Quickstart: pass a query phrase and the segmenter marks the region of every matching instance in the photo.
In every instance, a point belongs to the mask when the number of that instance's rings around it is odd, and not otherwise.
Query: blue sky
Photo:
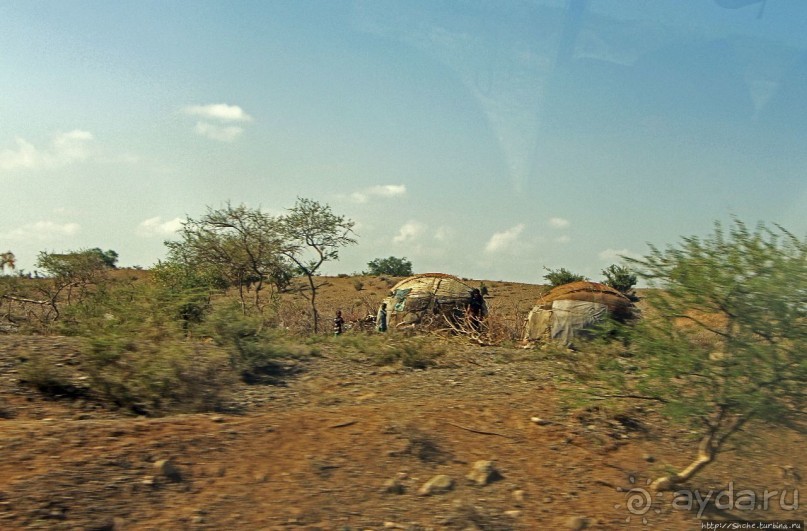
[[[802,236],[807,230],[807,5],[802,0],[727,0],[335,1],[0,1],[0,186],[0,250],[13,250],[21,267],[32,271],[38,252],[99,247],[118,251],[121,265],[149,266],[165,256],[164,242],[187,216],[196,217],[231,200],[279,214],[300,196],[315,199],[356,221],[359,244],[342,252],[342,260],[327,267],[325,273],[360,272],[374,257],[408,257],[418,272],[437,271],[480,279],[540,282],[545,268],[564,267],[600,280],[600,271],[623,255],[645,255],[648,242],[663,247],[686,235],[709,233],[715,220],[778,223]]]

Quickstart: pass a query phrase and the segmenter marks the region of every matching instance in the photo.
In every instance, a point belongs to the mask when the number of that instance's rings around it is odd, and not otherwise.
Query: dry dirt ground
[[[427,529],[537,530],[546,529],[701,529],[697,502],[689,512],[666,493],[645,506],[645,482],[672,467],[684,466],[696,451],[692,433],[659,417],[652,402],[626,403],[619,414],[567,405],[565,390],[579,387],[555,358],[520,349],[468,345],[453,349],[426,370],[373,365],[368,358],[338,354],[333,346],[341,337],[325,344],[317,356],[283,361],[273,385],[240,385],[233,398],[232,410],[146,419],[115,410],[84,396],[48,399],[20,382],[21,353],[39,349],[58,354],[68,368],[78,353],[74,338],[4,335],[0,341],[0,529],[238,529],[304,529],[308,530]],[[722,457],[687,486],[705,495],[711,490],[753,491],[760,506],[765,489],[776,492],[765,507],[752,511],[706,509],[704,516],[721,519],[732,515],[746,519],[805,518],[805,510],[793,504],[804,473],[805,436],[757,424],[742,447]],[[322,303],[350,307],[383,294],[383,282],[367,278],[359,291],[350,279],[332,279]],[[498,307],[528,307],[540,288],[487,282]],[[466,477],[479,460],[491,461],[498,474],[485,485],[472,484]],[[453,480],[451,490],[424,495],[418,492],[426,481],[440,474]]]

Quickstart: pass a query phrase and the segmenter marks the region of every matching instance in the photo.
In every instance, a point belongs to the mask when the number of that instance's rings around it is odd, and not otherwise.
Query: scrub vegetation
[[[211,209],[199,219],[187,218],[177,240],[167,242],[167,259],[148,271],[116,268],[117,252],[94,249],[40,254],[36,276],[8,274],[0,277],[0,321],[4,335],[18,339],[11,354],[19,384],[50,400],[91,402],[117,414],[155,417],[194,412],[245,413],[255,406],[243,399],[265,388],[286,385],[310,364],[345,364],[373,375],[415,370],[424,375],[458,370],[469,379],[481,353],[485,365],[518,366],[542,374],[563,397],[558,414],[578,415],[593,426],[594,418],[636,427],[647,423],[636,415],[648,403],[659,426],[683,425],[698,441],[681,441],[675,456],[695,455],[690,462],[649,469],[653,489],[663,491],[691,483],[728,448],[729,440],[741,444],[760,429],[794,429],[803,435],[807,334],[807,243],[780,226],[751,228],[737,219],[727,227],[717,224],[710,235],[687,237],[663,250],[652,246],[648,255],[603,270],[604,282],[639,301],[642,317],[626,324],[609,322],[591,339],[572,350],[549,344],[526,350],[518,348],[526,312],[547,286],[484,281],[490,310],[482,330],[466,335],[461,327],[426,330],[408,328],[377,332],[371,319],[396,273],[412,272],[411,262],[393,257],[370,261],[367,275],[319,276],[321,264],[338,258],[339,249],[354,244],[352,222],[315,201],[301,200],[285,215],[276,217],[242,206]],[[347,321],[341,336],[322,326],[322,315],[333,316],[338,309]],[[69,338],[72,351],[35,347],[34,338]],[[345,398],[322,387],[307,398],[330,406],[340,404]],[[562,268],[544,276],[551,283],[580,278]],[[14,408],[3,398],[1,417],[14,418]],[[4,253],[4,268],[14,267],[13,253]],[[461,393],[461,378],[445,384]],[[648,287],[635,290],[638,278]]]

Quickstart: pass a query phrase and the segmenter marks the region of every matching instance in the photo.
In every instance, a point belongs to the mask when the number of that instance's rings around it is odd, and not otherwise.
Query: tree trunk
[[[667,491],[672,490],[674,486],[687,481],[714,460],[716,449],[713,445],[714,433],[711,433],[704,437],[699,445],[698,454],[697,458],[692,462],[683,471],[656,479],[651,485],[652,489],[658,491]]]
[[[313,278],[313,274],[306,271],[306,274],[308,278],[311,292],[311,296],[310,300],[312,309],[314,331],[316,335],[318,332],[318,314],[315,303],[316,295],[316,287]]]
[[[737,417],[727,426],[722,434],[718,436],[718,432],[721,428],[725,413],[725,408],[720,408],[717,415],[717,420],[709,424],[709,431],[700,442],[698,449],[698,456],[686,468],[679,472],[671,475],[658,478],[651,484],[651,488],[656,491],[670,491],[677,485],[686,482],[713,461],[727,439],[741,428],[747,421],[749,417],[743,416]]]

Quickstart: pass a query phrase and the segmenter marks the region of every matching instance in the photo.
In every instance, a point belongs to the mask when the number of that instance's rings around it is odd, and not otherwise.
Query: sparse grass
[[[333,338],[329,342],[336,347],[337,352],[350,357],[367,360],[377,365],[392,365],[398,363],[406,367],[423,369],[434,365],[436,359],[444,355],[448,350],[446,345],[427,336],[416,336],[408,337],[394,333],[392,334],[347,334]]]

